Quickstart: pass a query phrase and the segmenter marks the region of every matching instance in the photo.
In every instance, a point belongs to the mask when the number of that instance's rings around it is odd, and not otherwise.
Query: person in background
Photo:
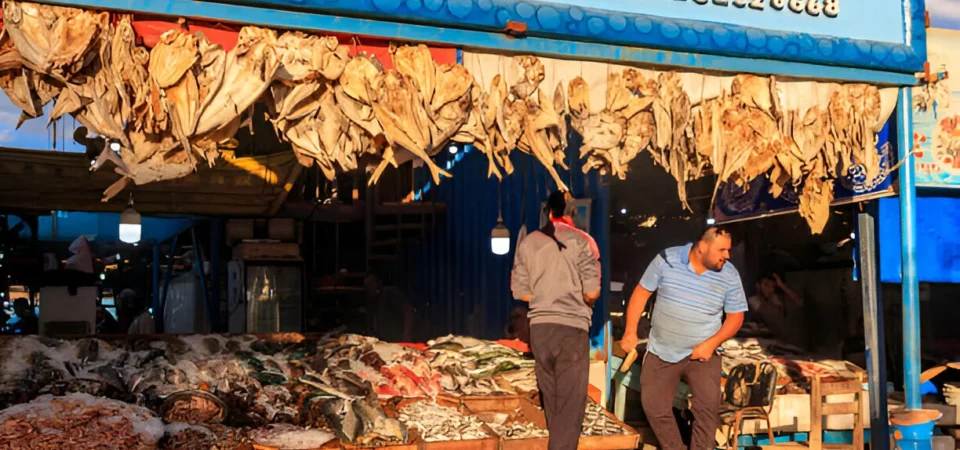
[[[404,294],[395,286],[384,286],[382,280],[376,275],[368,275],[364,281],[364,287],[366,292],[368,309],[371,319],[370,326],[375,337],[386,342],[399,342],[408,343],[413,342],[415,329],[416,315],[417,311]]]
[[[25,298],[17,298],[14,302],[14,307],[15,317],[9,319],[3,329],[3,334],[26,335],[34,335],[39,333],[39,322],[34,312],[34,308],[30,304],[29,300]]]
[[[98,305],[96,315],[96,334],[107,334],[112,335],[121,333],[121,329],[119,323],[106,309],[103,305]]]
[[[536,362],[536,375],[549,433],[548,450],[577,449],[587,398],[589,363],[589,330],[592,320],[593,305],[600,295],[600,278],[599,253],[592,238],[575,227],[566,212],[566,200],[563,192],[552,193],[548,201],[549,221],[543,228],[528,235],[518,244],[511,279],[511,288],[515,299],[530,303],[529,314],[531,349]]]
[[[767,327],[776,338],[785,342],[789,342],[790,336],[790,330],[787,320],[787,312],[790,306],[803,307],[803,300],[783,282],[779,274],[772,273],[762,276],[756,284],[756,293],[749,298],[748,302],[751,316]],[[781,291],[793,304],[789,306],[780,296]]]
[[[657,255],[648,267],[631,297],[626,313],[625,332],[620,346],[627,353],[638,345],[637,327],[642,313],[653,292],[658,294],[651,321],[651,330],[641,370],[641,400],[644,412],[663,450],[685,449],[673,410],[673,402],[680,380],[685,380],[693,396],[691,410],[695,420],[689,449],[699,450],[714,449],[720,403],[721,357],[714,355],[721,344],[735,335],[741,326],[748,307],[739,273],[728,261],[732,244],[731,234],[723,227],[710,227],[700,235],[695,243],[666,249]]]
[[[155,334],[155,326],[153,318],[147,307],[145,302],[137,296],[135,292],[131,289],[125,289],[118,295],[123,305],[130,305],[131,316],[134,318],[129,327],[127,333],[130,334]]]

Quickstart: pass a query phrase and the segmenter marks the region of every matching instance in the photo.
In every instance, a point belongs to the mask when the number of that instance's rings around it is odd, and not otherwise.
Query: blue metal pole
[[[904,386],[906,397],[906,405],[908,409],[919,409],[921,405],[920,384],[920,328],[919,305],[919,288],[916,267],[916,220],[915,211],[916,195],[914,162],[912,156],[899,168],[902,277],[902,297]],[[905,87],[900,89],[897,107],[897,127],[900,155],[908,155],[913,147],[912,98],[911,88]]]
[[[857,215],[857,253],[859,257],[859,267],[863,299],[863,315],[870,402],[871,450],[885,450],[889,448],[888,415],[886,381],[886,349],[884,336],[882,300],[880,296],[878,269],[879,258],[877,252],[878,248],[876,232],[877,203],[867,204],[867,211],[861,212]]]

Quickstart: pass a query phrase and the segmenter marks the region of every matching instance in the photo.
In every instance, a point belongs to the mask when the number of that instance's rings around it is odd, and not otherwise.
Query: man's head
[[[24,298],[17,298],[14,302],[14,310],[15,314],[19,317],[24,317],[32,314],[32,313],[28,299]]]
[[[563,191],[558,190],[551,194],[547,202],[547,209],[551,219],[559,219],[564,217],[566,212],[566,197]]]
[[[135,291],[128,288],[121,291],[117,296],[118,304],[125,309],[138,313],[145,308],[145,305],[141,304]]]
[[[757,283],[757,292],[762,296],[767,298],[771,297],[776,293],[777,285],[776,280],[773,274],[769,273],[761,276]]]
[[[732,247],[732,237],[730,233],[726,228],[719,226],[711,226],[703,232],[695,245],[696,253],[699,255],[701,264],[709,270],[716,271],[720,271],[725,263],[730,259],[730,251]]]

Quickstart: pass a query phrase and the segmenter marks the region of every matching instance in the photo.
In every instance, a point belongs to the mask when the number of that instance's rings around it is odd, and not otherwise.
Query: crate
[[[497,412],[505,410],[514,410],[518,408],[524,397],[517,394],[498,394],[484,395],[462,396],[456,396],[448,394],[442,394],[437,396],[437,401],[445,402],[448,404],[455,403],[465,406],[474,414],[486,412]]]
[[[485,431],[490,437],[481,439],[434,442],[425,442],[414,427],[409,427],[408,432],[412,441],[419,443],[419,450],[500,450],[500,437],[489,427],[484,426]],[[458,409],[463,415],[476,415],[463,404],[460,398],[451,396],[438,396],[435,400],[439,405]],[[422,401],[434,401],[429,399],[401,399],[403,400],[389,402],[384,409],[391,415],[395,414],[406,405]]]
[[[608,411],[603,411],[609,419],[624,429],[629,434],[610,436],[580,436],[578,449],[603,450],[636,449],[639,443],[639,435],[635,430],[619,420]],[[546,428],[546,421],[544,413],[538,408],[532,399],[521,397],[517,404],[505,399],[501,404],[501,409],[497,410],[492,408],[478,414],[482,419],[485,414],[501,413],[510,415],[506,423],[517,422],[526,422],[531,423],[541,428]],[[548,446],[548,438],[510,439],[501,438],[501,450],[546,450]],[[491,406],[492,402],[486,402],[484,406]]]

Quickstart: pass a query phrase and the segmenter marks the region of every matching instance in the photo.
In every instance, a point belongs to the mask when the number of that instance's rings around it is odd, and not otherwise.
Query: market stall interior
[[[0,285],[7,321],[0,346],[0,448],[372,448],[543,448],[548,440],[520,305],[509,298],[512,255],[522,237],[548,222],[542,203],[556,189],[570,192],[572,223],[597,239],[604,287],[590,329],[592,387],[579,444],[592,449],[633,448],[655,442],[640,420],[626,424],[630,371],[613,378],[617,315],[624,305],[607,287],[620,280],[627,295],[650,257],[708,223],[735,223],[740,243],[734,260],[752,297],[752,321],[722,348],[727,386],[754,385],[756,406],[727,394],[727,405],[759,408],[768,425],[727,420],[720,445],[741,446],[738,434],[798,438],[822,428],[858,431],[879,421],[876,402],[855,391],[856,421],[820,421],[820,393],[866,378],[877,393],[877,359],[857,356],[877,338],[875,327],[864,330],[864,344],[839,345],[877,317],[854,282],[853,245],[874,247],[858,237],[863,213],[901,188],[906,239],[911,237],[912,180],[895,176],[911,140],[903,101],[924,56],[923,4],[899,4],[893,22],[913,25],[893,40],[871,35],[830,38],[787,32],[634,14],[612,19],[610,11],[584,10],[522,3],[484,15],[493,5],[451,2],[444,8],[407,1],[394,15],[409,26],[391,28],[380,10],[368,21],[357,5],[291,5],[275,0],[191,4],[57,1],[71,6],[4,0],[0,49],[0,104],[19,113],[16,127],[47,123],[45,148],[0,148]],[[908,407],[916,408],[919,368],[908,345],[903,346],[904,371],[890,378],[906,385]],[[558,25],[567,22],[572,38],[587,33],[579,54],[556,42]],[[628,44],[714,53],[706,59],[692,53],[610,50]],[[839,11],[826,7],[785,13],[837,18]],[[903,313],[905,343],[916,330],[911,310]],[[604,44],[601,35],[629,27],[632,32]],[[777,389],[756,380],[776,368]],[[902,286],[908,300],[914,288],[908,267]],[[720,41],[735,33],[736,57]],[[426,25],[451,21],[447,35]],[[667,39],[653,43],[646,23]],[[797,55],[800,44],[821,50]]]

